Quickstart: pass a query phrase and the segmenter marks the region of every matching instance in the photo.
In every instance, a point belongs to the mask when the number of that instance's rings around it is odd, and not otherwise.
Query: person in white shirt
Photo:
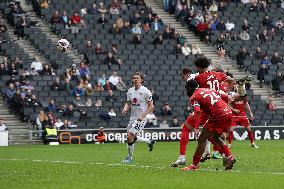
[[[167,120],[164,120],[160,123],[159,128],[165,129],[169,128],[169,123],[168,125]]]
[[[112,83],[115,87],[119,82],[119,75],[118,77],[117,72],[114,71],[110,77],[109,78],[109,82]]]
[[[55,122],[54,126],[58,131],[60,128],[61,127],[65,124],[60,120],[62,119],[57,119],[56,124]]]
[[[197,54],[201,54],[201,50],[199,46],[196,44],[192,44],[192,53],[193,55]]]
[[[31,64],[31,70],[33,68],[37,71],[42,71],[43,67],[41,62],[39,62],[37,58],[34,58],[32,63]]]
[[[184,43],[184,46],[182,48],[182,53],[186,56],[190,55],[191,51],[190,47],[188,47],[187,43]]]
[[[0,118],[0,131],[4,131],[8,130],[8,129],[4,123],[2,118],[1,120]]]
[[[157,118],[153,112],[152,112],[148,114],[147,113],[146,118],[148,123],[153,124],[153,126],[157,126]]]
[[[136,140],[137,141],[143,142],[147,143],[150,153],[153,149],[155,141],[143,137],[137,136],[144,128],[147,122],[146,115],[153,111],[154,107],[152,96],[151,92],[145,87],[141,84],[144,82],[143,75],[139,72],[133,73],[132,79],[133,87],[130,88],[127,93],[127,100],[122,111],[122,114],[126,115],[129,110],[131,110],[130,116],[130,120],[127,129],[128,154],[128,156],[121,162],[126,163],[131,163],[133,158],[133,153]]]
[[[225,25],[226,29],[226,30],[231,31],[233,28],[234,30],[235,24],[231,22],[228,20],[227,21]]]
[[[112,117],[116,117],[116,114],[113,108],[110,108],[108,114],[108,115]]]

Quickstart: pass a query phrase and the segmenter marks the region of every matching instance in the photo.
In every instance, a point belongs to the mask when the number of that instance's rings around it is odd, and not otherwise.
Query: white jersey
[[[127,93],[127,101],[130,102],[131,106],[131,111],[130,120],[137,120],[139,116],[143,113],[147,111],[148,103],[152,101],[152,95],[151,93],[146,87],[142,86],[138,89],[135,89],[135,87],[130,88]]]

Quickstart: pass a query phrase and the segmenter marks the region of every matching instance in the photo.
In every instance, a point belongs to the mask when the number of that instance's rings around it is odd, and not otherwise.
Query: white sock
[[[181,155],[180,154],[179,159],[185,160],[185,155]]]
[[[134,149],[135,148],[135,144],[130,145],[132,146],[127,145],[128,151],[128,157],[131,158],[132,158]]]
[[[207,140],[206,140],[205,153],[209,153],[210,155],[210,142]]]
[[[146,142],[144,143],[150,144],[151,143],[149,139],[138,136],[137,137],[137,141],[140,142]]]

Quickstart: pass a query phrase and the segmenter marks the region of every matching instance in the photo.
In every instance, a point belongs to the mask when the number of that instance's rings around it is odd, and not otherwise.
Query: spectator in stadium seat
[[[141,21],[141,18],[139,12],[135,12],[134,16],[130,19],[130,25],[133,26],[137,24]]]
[[[75,97],[78,93],[81,97],[85,95],[85,92],[82,87],[81,83],[77,83],[76,88],[75,86],[73,90],[73,94]]]
[[[133,35],[132,42],[134,44],[141,44],[142,42],[142,40],[141,35],[137,34],[139,35],[134,34],[136,35]]]
[[[225,24],[225,27],[228,32],[229,30],[229,32],[235,28],[235,24],[232,22],[228,20],[227,21]]]
[[[101,84],[103,87],[106,83],[106,78],[105,73],[101,73],[97,80],[97,82]]]
[[[49,102],[49,103],[46,109],[48,112],[56,112],[57,110],[57,106],[55,104],[55,100],[54,99],[50,99]]]
[[[80,75],[82,79],[89,79],[90,77],[90,71],[88,67],[88,66],[83,63],[80,63],[80,65],[79,69]]]
[[[244,61],[249,54],[246,49],[247,48],[240,48],[238,55],[236,57],[237,63],[239,66],[243,66],[244,65]]]
[[[104,6],[103,2],[102,1],[99,5],[98,11],[101,15],[102,13],[105,14],[107,13],[107,10]]]
[[[174,117],[171,123],[170,127],[180,127],[181,126],[177,117]]]
[[[112,117],[116,117],[116,111],[115,113],[114,108],[110,108],[108,114],[108,115]]]
[[[19,37],[23,38],[25,36],[24,32],[24,28],[30,27],[29,26],[29,25],[28,21],[27,21],[25,16],[22,16],[20,20],[16,23],[16,32],[19,36]]]
[[[8,75],[8,70],[9,69],[5,68],[5,64],[1,63],[0,66],[0,75]]]
[[[68,71],[66,73],[68,78],[73,82],[78,83],[80,80],[80,72],[76,65],[77,64],[72,64],[70,68],[66,70]]]
[[[147,34],[151,29],[149,24],[148,23],[144,23],[146,24],[143,24],[143,32]]]
[[[271,59],[271,64],[277,65],[281,65],[283,63],[282,59],[278,54],[276,51],[274,54],[273,52],[273,55]]]
[[[198,10],[196,15],[195,18],[198,22],[199,23],[200,22],[205,23],[205,19],[203,15],[202,16],[202,11],[200,10]]]
[[[284,78],[281,72],[279,70],[276,75],[274,77],[272,81],[272,89],[276,91],[276,93],[279,93],[280,91],[280,85],[284,83]]]
[[[85,101],[82,100],[80,96],[80,94],[76,94],[75,97],[75,98],[72,103],[75,108],[82,107],[86,106],[85,105]]]
[[[185,45],[183,44],[186,43],[186,38],[183,32],[179,34],[177,39],[177,43],[181,45],[181,46]]]
[[[102,13],[100,16],[100,17],[97,22],[100,24],[104,24],[103,25],[108,23],[108,21],[105,17],[105,14]]]
[[[276,110],[276,105],[274,101],[273,100],[272,95],[269,95],[267,98],[266,103],[267,109],[273,112],[277,111]]]
[[[111,65],[115,64],[119,66],[119,70],[120,69],[121,63],[114,58],[111,52],[109,52],[104,60],[104,64],[108,65],[108,69],[110,70],[111,69]]]
[[[165,39],[168,40],[169,39],[173,39],[173,33],[171,32],[169,27],[167,26],[165,29],[165,30],[162,36],[164,40]]]
[[[106,96],[106,101],[112,101],[110,102],[117,101],[117,98],[114,96],[113,91],[114,90],[108,90],[108,96]]]
[[[111,90],[115,90],[116,89],[114,85],[107,79],[105,85],[103,86],[105,91],[106,89],[107,91]]]
[[[41,72],[43,68],[42,63],[38,61],[38,58],[33,58],[33,62],[31,64],[31,69],[34,68],[35,70],[36,71],[40,73]]]
[[[260,64],[263,65],[263,64],[268,66],[271,65],[271,61],[269,59],[267,55],[263,56],[265,57],[260,61]]]
[[[224,12],[228,9],[227,8],[224,2],[222,1],[219,2],[218,11],[223,12]]]
[[[172,111],[170,105],[169,106],[168,102],[166,102],[162,105],[161,109],[161,113],[159,113],[163,116],[172,115]]]
[[[158,18],[154,18],[154,20],[151,24],[151,29],[157,32],[158,31],[160,30],[162,26],[161,25],[159,21],[158,22]]]
[[[111,84],[115,86],[119,83],[119,80],[120,76],[118,76],[116,71],[113,71],[111,76],[108,78],[110,79],[108,79]]]
[[[49,115],[44,115],[44,120],[42,122],[42,130],[46,130],[44,129],[50,126],[52,126],[52,123],[48,116]]]
[[[45,64],[41,72],[41,75],[53,75],[53,73],[51,67],[47,64]]]
[[[241,31],[240,34],[240,39],[244,41],[246,41],[250,40],[250,36],[248,32],[244,30],[245,31]]]
[[[98,9],[96,3],[94,3],[93,2],[92,7],[89,11],[90,14],[95,15],[98,13]]]
[[[254,1],[251,5],[249,9],[250,12],[259,12],[259,9],[256,2]]]
[[[40,111],[38,115],[37,114],[36,123],[36,129],[38,130],[42,130],[42,125],[44,121],[45,115],[44,111]]]
[[[67,14],[67,11],[63,11],[63,15],[61,17],[61,22],[65,27],[67,30],[70,26],[70,19]]]
[[[110,9],[109,13],[110,11],[110,14],[119,14],[120,12],[120,2],[117,0],[112,0]]]
[[[200,54],[201,54],[201,50],[198,44],[192,44],[192,48],[191,51],[193,55]]]
[[[100,99],[96,100],[96,101],[94,105],[98,110],[101,106],[102,108],[102,100],[98,100]]]
[[[190,47],[188,47],[187,43],[184,43],[183,47],[182,45],[182,51],[183,55],[188,56],[191,54],[191,50]]]
[[[264,76],[268,74],[268,66],[265,64],[261,64],[260,68],[257,75],[257,79],[261,82],[259,83],[263,83],[264,79]]]
[[[33,107],[37,107],[42,106],[41,102],[37,99],[36,95],[32,95],[32,105]]]
[[[94,90],[91,84],[89,83],[87,86],[86,90],[85,88],[85,93],[87,97],[94,96]]]
[[[177,54],[182,54],[182,51],[181,44],[176,44],[175,48],[174,49],[174,54],[179,55]]]
[[[260,34],[256,34],[256,39],[261,41],[261,43],[263,43],[267,41],[268,41],[267,31],[265,28]]]
[[[95,84],[94,91],[99,91],[97,92],[102,91],[104,90],[104,87],[101,83],[97,82],[99,83]]]
[[[138,23],[134,25],[133,26],[131,30],[132,34],[137,35],[141,35],[142,33],[141,26],[140,28],[139,23]]]
[[[39,75],[39,73],[34,69],[36,68],[31,68],[30,74],[31,76],[35,75]]]
[[[57,91],[61,90],[64,90],[64,86],[62,82],[61,84],[59,77],[56,77],[54,81],[51,86],[50,85],[51,90],[59,90]]]
[[[276,31],[280,31],[283,27],[284,26],[283,22],[281,18],[277,18],[279,19],[275,22],[275,25]]]
[[[54,123],[54,127],[58,130],[62,130],[61,129],[64,124],[61,120],[62,119],[56,119],[58,120]]]
[[[265,16],[262,21],[262,25],[265,26],[269,29],[273,27],[273,23],[271,19],[270,19],[268,15],[265,15]]]
[[[50,23],[53,25],[62,23],[61,22],[61,20],[60,15],[58,10],[57,9],[52,17],[51,16]]]
[[[159,45],[163,44],[163,39],[162,35],[159,35],[154,39],[153,44],[156,45],[154,46]]]
[[[169,123],[168,125],[167,120],[164,119],[161,123],[160,122],[159,128],[164,129],[170,128],[169,127]]]
[[[86,7],[83,7],[80,11],[81,17],[84,18],[84,16],[88,14],[88,11]]]
[[[87,107],[92,107],[93,105],[91,98],[87,98],[85,105]]]
[[[106,50],[105,50],[102,48],[100,43],[97,43],[95,49],[95,51],[96,55],[105,54],[106,54]]]
[[[147,119],[147,126],[157,126],[157,121],[158,119],[153,112],[154,111],[151,112],[144,117]]]
[[[268,31],[267,36],[270,41],[274,40],[274,38],[277,34],[276,33],[275,28],[272,28]]]
[[[9,71],[9,75],[18,75],[19,73],[19,71],[14,63],[11,63],[9,67],[8,66],[9,70],[7,71]]]
[[[71,16],[70,21],[71,19],[71,32],[72,34],[79,33],[79,27],[81,23],[81,18],[78,13],[79,12],[73,12],[75,13]]]
[[[65,78],[63,86],[64,90],[66,90],[71,93],[72,93],[74,87],[72,83],[71,83],[69,78]]]
[[[8,87],[5,89],[4,90],[3,94],[5,99],[7,99],[8,103],[12,100],[13,97],[16,92],[14,88],[14,84],[13,83],[9,83]]]
[[[264,58],[265,54],[262,50],[261,52],[261,48],[258,46],[256,49],[254,56],[255,59],[261,59],[262,60]]]
[[[63,116],[68,118],[73,117],[74,112],[75,110],[74,111],[74,106],[71,104],[70,103],[67,107],[66,111],[64,113],[63,111]]]
[[[121,33],[124,34],[129,34],[131,31],[130,25],[129,21],[125,21],[123,27],[121,29]]]

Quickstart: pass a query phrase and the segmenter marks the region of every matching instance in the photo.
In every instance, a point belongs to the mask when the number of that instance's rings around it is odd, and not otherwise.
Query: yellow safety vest
[[[46,128],[47,136],[51,135],[56,136],[57,136],[57,130],[56,129],[52,129]]]

